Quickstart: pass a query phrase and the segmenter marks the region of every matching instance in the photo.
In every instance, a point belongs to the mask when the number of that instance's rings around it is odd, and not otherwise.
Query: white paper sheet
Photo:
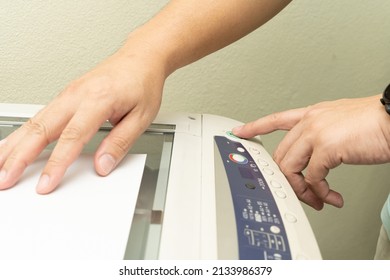
[[[86,259],[90,260],[105,259],[111,259],[118,260],[123,259],[146,159],[146,155],[128,155],[114,171],[108,177],[100,177],[94,172],[92,155],[81,155],[77,161],[69,168],[59,188],[49,195],[40,195],[34,190],[49,153],[43,153],[38,160],[28,168],[18,184],[11,189],[0,191],[0,259],[68,259],[75,260]]]

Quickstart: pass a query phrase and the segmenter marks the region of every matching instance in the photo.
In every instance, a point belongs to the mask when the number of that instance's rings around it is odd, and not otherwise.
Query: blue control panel
[[[248,151],[238,140],[234,141],[226,137],[220,136],[215,136],[214,139],[222,159],[230,187],[234,210],[238,240],[239,259],[265,259],[269,260],[282,259],[292,259],[285,228],[278,208],[272,193],[261,171],[256,162]]]

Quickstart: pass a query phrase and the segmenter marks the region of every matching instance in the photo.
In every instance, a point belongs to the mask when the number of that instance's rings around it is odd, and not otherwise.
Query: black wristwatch
[[[390,114],[390,84],[389,84],[384,91],[383,94],[382,98],[380,99],[381,103],[385,106],[385,109],[388,114]]]

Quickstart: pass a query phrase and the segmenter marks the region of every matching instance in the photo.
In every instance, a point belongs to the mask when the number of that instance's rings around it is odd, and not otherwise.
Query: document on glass
[[[71,165],[59,187],[49,195],[40,195],[36,193],[35,188],[42,170],[50,154],[44,152],[35,163],[28,167],[20,181],[14,187],[7,190],[0,191],[0,260],[25,259],[47,260],[57,259],[78,260],[82,259],[93,260],[105,259],[118,260],[123,259],[125,252],[146,159],[146,155],[136,154],[130,154],[126,156],[118,167],[107,177],[101,177],[95,173],[93,165],[93,155],[83,154]]]

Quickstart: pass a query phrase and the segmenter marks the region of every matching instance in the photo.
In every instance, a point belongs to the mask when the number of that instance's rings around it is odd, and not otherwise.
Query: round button
[[[280,229],[278,226],[273,225],[270,227],[270,231],[275,234],[279,234],[281,230]]]
[[[256,149],[258,148],[250,147],[249,150],[255,154],[260,154],[260,150]]]
[[[257,158],[257,163],[262,166],[269,166],[269,163],[268,162],[264,160],[259,158],[258,160]]]
[[[241,147],[239,147],[238,146],[237,151],[242,153],[245,152],[245,149]]]
[[[282,186],[279,182],[272,180],[271,179],[270,185],[271,183],[271,187],[279,189],[283,187]]]
[[[253,184],[251,183],[247,183],[245,184],[246,188],[250,189],[254,189],[257,187]]]
[[[236,139],[234,140],[239,140],[240,138],[236,136],[231,132],[233,131],[227,131],[226,134],[228,136],[231,138]]]
[[[275,194],[280,198],[284,199],[288,196],[282,191],[278,190],[274,192],[276,193]]]
[[[274,171],[272,169],[268,168],[264,168],[263,170],[266,174],[271,175],[275,174],[274,173]]]
[[[290,213],[285,213],[284,217],[285,217],[288,222],[295,223],[297,222],[297,218],[295,217],[296,216]]]
[[[229,159],[234,162],[240,164],[244,164],[248,163],[248,159],[244,156],[240,154],[232,153],[229,155]]]

